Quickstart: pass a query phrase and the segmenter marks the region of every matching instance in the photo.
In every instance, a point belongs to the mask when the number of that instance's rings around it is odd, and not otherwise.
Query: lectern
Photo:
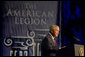
[[[71,44],[73,45],[70,45],[57,51],[56,54],[58,56],[84,56],[84,45],[75,44]]]

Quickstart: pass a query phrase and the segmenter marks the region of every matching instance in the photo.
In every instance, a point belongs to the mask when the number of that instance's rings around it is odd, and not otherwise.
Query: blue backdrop
[[[63,1],[62,4],[62,46],[65,46],[63,45],[67,46],[72,43],[74,42],[75,44],[79,44],[84,45],[84,41],[85,35],[84,37],[85,29],[84,31],[85,27],[84,18],[84,13],[83,15],[84,11],[84,6],[83,8],[84,3],[81,1]],[[80,40],[80,42],[79,42],[76,40]],[[76,39],[75,40],[75,38],[76,38]]]

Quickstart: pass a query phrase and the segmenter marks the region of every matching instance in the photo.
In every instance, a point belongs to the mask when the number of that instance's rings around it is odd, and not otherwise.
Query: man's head
[[[58,37],[60,29],[59,26],[55,25],[52,25],[50,28],[50,32],[54,37]]]

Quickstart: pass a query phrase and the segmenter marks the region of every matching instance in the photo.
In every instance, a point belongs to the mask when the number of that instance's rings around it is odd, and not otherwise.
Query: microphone
[[[73,36],[73,37],[77,42],[81,42],[79,39]]]

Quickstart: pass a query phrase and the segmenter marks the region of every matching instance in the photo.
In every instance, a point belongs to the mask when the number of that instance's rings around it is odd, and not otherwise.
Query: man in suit
[[[59,26],[55,25],[52,25],[49,30],[49,32],[47,36],[42,40],[41,47],[41,55],[44,56],[56,56],[56,52],[57,48],[55,37],[58,37],[60,29],[59,30]]]

